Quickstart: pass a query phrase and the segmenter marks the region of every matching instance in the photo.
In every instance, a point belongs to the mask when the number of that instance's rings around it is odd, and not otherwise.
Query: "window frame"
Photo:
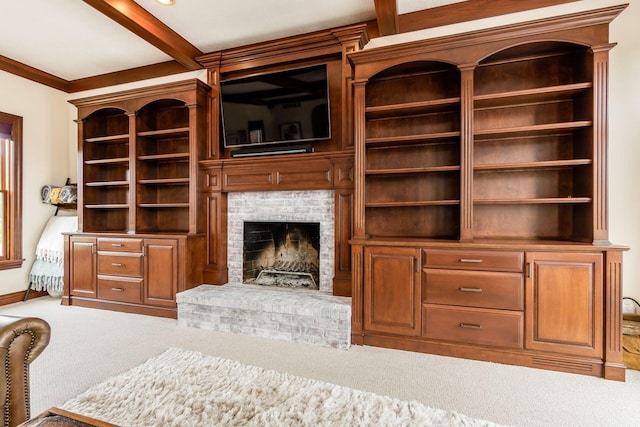
[[[21,116],[0,112],[0,131],[8,129],[8,132],[0,132],[0,138],[9,137],[10,143],[7,150],[3,150],[0,160],[0,183],[6,192],[4,219],[4,235],[5,255],[0,257],[0,270],[4,270],[22,267],[24,260],[22,256],[22,176],[23,120]]]

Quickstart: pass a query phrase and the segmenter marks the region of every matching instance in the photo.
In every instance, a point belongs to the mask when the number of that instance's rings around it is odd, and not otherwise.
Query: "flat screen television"
[[[327,65],[321,64],[312,66],[254,75],[237,79],[222,81],[220,91],[224,144],[225,148],[242,147],[256,147],[262,145],[309,142],[331,138]]]

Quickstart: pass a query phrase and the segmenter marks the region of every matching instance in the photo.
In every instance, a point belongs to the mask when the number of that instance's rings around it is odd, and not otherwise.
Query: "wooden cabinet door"
[[[175,307],[176,304],[175,297],[177,290],[178,249],[176,241],[171,239],[145,239],[144,244],[144,303],[152,305]]]
[[[567,253],[545,253],[531,252],[526,254],[527,267],[526,292],[526,340],[525,345],[526,349],[557,352],[580,356],[603,357],[603,254]]]
[[[75,296],[91,297],[94,298],[97,296],[96,287],[96,239],[85,237],[71,237],[69,241],[70,249],[70,275],[69,279],[70,295]]]
[[[412,248],[378,247],[367,247],[365,251],[364,296],[364,330],[409,336],[420,336],[420,274],[419,270],[420,250]]]

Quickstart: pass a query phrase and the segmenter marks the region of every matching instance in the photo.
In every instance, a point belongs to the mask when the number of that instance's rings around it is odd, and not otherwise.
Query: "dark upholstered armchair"
[[[3,404],[3,426],[9,427],[17,426],[30,418],[29,371],[29,364],[40,355],[49,342],[50,338],[50,325],[42,319],[30,317],[25,318],[0,315],[0,361],[3,374],[0,383],[0,394]]]

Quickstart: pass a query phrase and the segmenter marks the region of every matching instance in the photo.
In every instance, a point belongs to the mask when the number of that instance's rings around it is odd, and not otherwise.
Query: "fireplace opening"
[[[268,286],[311,289],[319,290],[319,283],[320,223],[290,222],[244,222],[243,231],[243,283]]]

